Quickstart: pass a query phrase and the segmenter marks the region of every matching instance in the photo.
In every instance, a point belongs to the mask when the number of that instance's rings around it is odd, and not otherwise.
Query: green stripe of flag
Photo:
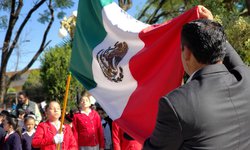
[[[103,7],[113,2],[113,0],[100,0]]]
[[[113,0],[80,0],[78,6],[78,13],[75,33],[73,43],[73,48],[71,58],[70,66],[70,70],[79,81],[83,84],[85,88],[90,89],[96,87],[96,83],[94,81],[92,71],[92,51],[97,45],[103,41],[107,34],[103,26],[102,13],[102,8],[107,5],[113,2]]]

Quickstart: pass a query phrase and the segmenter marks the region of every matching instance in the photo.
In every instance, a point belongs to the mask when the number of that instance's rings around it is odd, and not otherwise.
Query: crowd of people
[[[66,150],[121,150],[125,149],[136,150],[141,149],[142,145],[120,129],[116,123],[110,118],[98,103],[93,103],[93,98],[87,91],[83,91],[77,105],[78,109],[74,111],[72,109],[65,117],[65,122],[62,126],[62,132],[60,132],[60,128],[61,124],[60,120],[61,114],[61,109],[60,104],[56,101],[50,101],[45,108],[45,117],[40,112],[38,106],[35,102],[29,100],[27,92],[21,91],[18,95],[18,104],[14,111],[10,112],[3,110],[0,114],[0,150],[56,150],[58,146],[59,149]]]

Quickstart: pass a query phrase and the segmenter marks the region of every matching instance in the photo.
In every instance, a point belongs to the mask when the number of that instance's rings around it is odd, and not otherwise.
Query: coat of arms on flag
[[[117,42],[113,45],[115,46],[110,46],[106,49],[104,49],[100,50],[97,54],[97,59],[100,66],[104,75],[111,81],[115,82],[119,82],[122,81],[124,75],[123,74],[123,70],[121,66],[119,66],[120,61],[121,61],[126,54],[128,50],[128,44],[125,42]]]

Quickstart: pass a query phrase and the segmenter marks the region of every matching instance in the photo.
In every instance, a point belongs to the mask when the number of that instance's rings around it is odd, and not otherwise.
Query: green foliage
[[[58,19],[61,19],[65,16],[66,12],[65,14],[64,10],[70,8],[74,6],[74,1],[72,0],[54,0],[53,6],[55,10],[59,10],[58,11],[56,15]]]
[[[0,16],[0,29],[3,28],[1,29],[6,29],[7,27],[7,19],[8,21],[7,16]]]
[[[71,0],[55,0],[55,4],[54,2],[55,7],[63,9],[67,8],[71,8],[74,4],[75,3]]]
[[[183,0],[170,0],[169,2],[164,4],[162,11],[165,11],[170,13],[165,17],[161,17],[165,20],[168,20],[177,16],[181,14],[182,12],[183,14],[183,9],[184,5],[183,4]]]
[[[12,88],[8,88],[7,93],[11,93],[16,92],[16,89]]]
[[[232,16],[230,20],[230,21],[225,20],[225,17],[220,18],[221,21],[225,28],[225,31],[227,35],[228,41],[233,45],[240,55],[244,62],[248,65],[250,65],[250,25],[250,17]]]
[[[178,0],[175,1],[171,0],[165,2],[163,6],[158,13],[159,14],[165,11],[165,15],[159,18],[158,19],[157,24],[170,19],[179,15],[182,9],[184,8],[187,10],[193,7],[198,5],[202,5],[209,9],[213,13],[215,20],[221,23],[224,27],[227,35],[227,39],[238,52],[243,60],[247,65],[250,65],[250,16],[240,16],[247,10],[246,5],[244,0],[220,0],[212,1],[198,0],[194,0],[186,1],[186,4],[184,4],[184,1]],[[152,12],[154,12],[159,2],[155,1],[150,7],[151,8],[147,10],[141,18],[141,22],[147,20],[147,18],[151,18]],[[148,2],[143,9],[147,8],[147,4],[153,2],[153,0],[148,0]],[[153,17],[157,18],[157,15]]]
[[[237,5],[228,6],[230,5],[225,3],[219,2],[222,4],[218,4],[218,2],[215,2],[207,1],[203,4],[208,8],[209,8],[214,15],[215,20],[219,22],[224,26],[228,41],[229,41],[238,52],[243,60],[247,65],[250,65],[250,16],[242,16],[240,15],[242,11],[239,11],[236,6]]]
[[[0,3],[0,15],[1,13],[0,18],[0,29],[5,29],[3,30],[7,29],[8,23],[8,18],[6,14],[7,13],[3,13],[3,11],[7,11],[6,12],[9,11],[10,7],[10,3],[11,4],[9,0],[1,0]]]
[[[55,11],[56,15],[54,15],[58,17],[58,19],[62,19],[62,18],[65,14],[64,10],[70,8],[74,6],[74,1],[72,0],[54,0],[52,6]],[[8,17],[11,6],[11,1],[7,0],[0,0],[0,29],[6,29],[7,25],[6,22],[7,24],[9,20],[6,18],[10,18]],[[49,22],[50,18],[50,12],[48,11],[49,9],[45,7],[41,12],[37,11],[39,14],[39,18],[37,18],[37,21],[44,24],[45,23]],[[31,10],[38,2],[34,2],[34,3],[28,1],[24,1],[24,5],[29,5]],[[16,2],[16,6],[18,5],[18,1],[14,1]],[[46,4],[47,3],[43,4],[46,5]],[[29,11],[28,9],[27,11]]]
[[[141,13],[143,12],[139,12],[136,16],[143,15],[139,19],[143,22],[151,24],[157,23],[161,23],[167,20],[169,20],[179,15],[183,12],[183,2],[182,0],[178,0],[162,1],[148,0],[146,4],[144,9],[148,7],[148,9],[142,14]],[[162,7],[158,6],[162,3]],[[156,12],[157,10],[157,14]]]
[[[242,11],[244,11],[243,7],[239,9],[238,3],[242,3],[243,2],[239,0],[237,4],[236,1],[229,1],[225,2],[224,0],[212,1],[203,1],[205,2],[201,3],[201,0],[193,0],[191,3],[193,2],[194,5],[201,4],[205,6],[206,7],[213,13],[215,20],[221,23],[225,29],[226,34],[228,40],[232,45],[238,52],[243,60],[247,65],[250,65],[250,16],[241,16]]]
[[[58,11],[57,18],[60,19],[62,19],[65,15],[66,17],[66,13],[62,11],[60,11],[59,13]]]
[[[36,102],[39,102],[44,101],[44,100],[46,97],[47,96],[45,92],[44,93],[44,88],[41,82],[40,74],[40,70],[31,70],[31,71],[28,77],[23,86],[23,90],[26,90],[29,94],[29,98]]]
[[[50,12],[48,10],[44,10],[44,12],[43,13],[39,13],[40,18],[39,16],[38,21],[39,22],[45,24],[47,22],[49,22],[50,18],[47,17],[50,16]]]
[[[61,46],[57,46],[46,51],[41,59],[41,76],[42,82],[45,88],[45,92],[46,92],[48,96],[46,101],[55,100],[62,102],[64,97],[66,86],[66,82],[69,71],[68,72],[70,58],[71,54],[71,48],[69,43]],[[76,89],[79,88],[79,89],[83,89],[82,85],[73,77],[71,79],[69,93],[69,107],[73,107],[72,105],[76,104],[75,103],[77,91]]]
[[[1,0],[0,3],[0,12],[2,10],[6,11],[10,9],[11,3],[11,1],[9,0]]]
[[[195,0],[191,0],[187,8],[189,9],[190,8],[198,5],[202,5],[209,9],[215,16],[215,14],[219,14],[223,13],[223,14],[227,12],[226,7],[225,9],[225,4],[222,2],[225,0],[209,1]]]
[[[41,83],[40,74],[40,70],[32,70],[29,75],[26,81],[23,86],[24,89],[30,88],[31,87],[32,88],[37,86],[41,86],[42,85]]]

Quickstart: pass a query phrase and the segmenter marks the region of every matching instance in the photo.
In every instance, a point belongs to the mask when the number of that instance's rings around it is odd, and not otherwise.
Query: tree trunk
[[[17,72],[10,77],[6,78],[6,70],[9,59],[14,49],[15,48],[20,35],[31,16],[36,10],[46,2],[46,0],[42,0],[35,4],[33,8],[29,10],[29,11],[25,18],[17,30],[16,34],[12,43],[10,41],[12,36],[13,30],[21,11],[23,4],[23,0],[19,0],[19,2],[20,3],[16,3],[16,0],[12,0],[11,4],[11,8],[9,22],[7,31],[5,37],[2,50],[2,56],[0,70],[0,104],[3,104],[5,95],[11,82],[15,80],[16,78],[17,77],[21,75],[27,71],[37,59],[39,56],[48,45],[51,42],[46,42],[47,36],[50,29],[54,20],[54,11],[52,5],[52,0],[49,0],[49,2],[47,6],[50,12],[51,17],[46,29],[45,29],[41,43],[39,48],[36,53],[27,65],[22,70]]]
[[[9,23],[8,27],[4,40],[2,52],[1,66],[0,71],[0,102],[2,105],[4,98],[4,96],[6,92],[6,70],[8,62],[10,55],[11,54],[13,50],[15,45],[15,40],[10,47],[10,42],[13,30],[18,18],[20,12],[23,5],[22,0],[18,3],[17,8],[16,6],[16,2],[17,1],[13,0],[11,2],[11,7],[9,19]]]
[[[0,80],[0,103],[2,104],[4,100],[5,93],[6,89],[5,91],[6,85],[6,66],[4,67],[5,68],[1,67]]]

